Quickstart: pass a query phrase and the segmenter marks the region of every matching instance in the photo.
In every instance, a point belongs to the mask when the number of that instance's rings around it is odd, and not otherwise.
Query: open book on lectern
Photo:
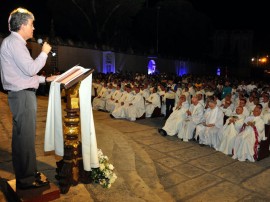
[[[65,72],[58,77],[55,81],[56,82],[61,83],[61,87],[65,88],[66,89],[70,88],[72,86],[77,83],[81,81],[88,76],[94,71],[94,69],[90,69],[84,68],[80,66],[76,65]]]

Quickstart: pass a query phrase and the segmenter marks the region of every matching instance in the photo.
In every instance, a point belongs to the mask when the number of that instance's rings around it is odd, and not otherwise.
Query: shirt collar
[[[12,31],[11,34],[19,39],[26,45],[26,42],[20,34],[16,32]]]

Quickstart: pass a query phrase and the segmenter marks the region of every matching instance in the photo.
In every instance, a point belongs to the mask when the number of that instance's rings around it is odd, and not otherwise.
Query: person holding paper
[[[41,52],[36,59],[32,58],[26,46],[27,40],[33,37],[34,25],[34,15],[29,11],[23,8],[17,8],[11,12],[8,21],[9,31],[12,33],[2,41],[0,53],[1,64],[0,68],[1,72],[1,79],[4,90],[8,91],[8,100],[13,119],[12,142],[12,159],[16,180],[16,188],[23,189],[41,187],[49,184],[48,180],[42,182],[39,171],[37,173],[37,168],[35,146],[36,118],[37,106],[36,95],[35,93],[40,83],[54,80],[55,76],[50,77],[38,76],[37,74],[45,65],[48,55],[51,50],[51,46],[46,42],[43,44]]]

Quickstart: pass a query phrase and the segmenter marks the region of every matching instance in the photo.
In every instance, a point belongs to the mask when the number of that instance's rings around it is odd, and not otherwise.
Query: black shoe
[[[115,118],[111,113],[110,116],[111,118]]]
[[[43,187],[49,185],[49,181],[48,180],[44,181],[42,180],[38,180],[36,179],[35,181],[30,184],[24,184],[16,183],[16,188],[19,189],[30,189]]]
[[[34,175],[36,180],[41,180],[41,173],[40,172],[36,172]]]
[[[159,130],[158,128],[158,132],[163,136],[167,136],[167,135],[166,131],[160,128]]]

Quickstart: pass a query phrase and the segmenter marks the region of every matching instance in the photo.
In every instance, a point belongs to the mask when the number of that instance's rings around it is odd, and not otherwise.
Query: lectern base
[[[42,187],[38,188],[26,189],[27,190],[16,189],[16,181],[15,179],[7,182],[9,191],[12,193],[13,193],[14,199],[15,197],[17,201],[28,202],[45,202],[57,199],[58,198],[60,198],[60,191],[58,187],[52,183],[51,183],[47,186]],[[41,173],[41,177],[42,179],[46,179],[45,175]]]

